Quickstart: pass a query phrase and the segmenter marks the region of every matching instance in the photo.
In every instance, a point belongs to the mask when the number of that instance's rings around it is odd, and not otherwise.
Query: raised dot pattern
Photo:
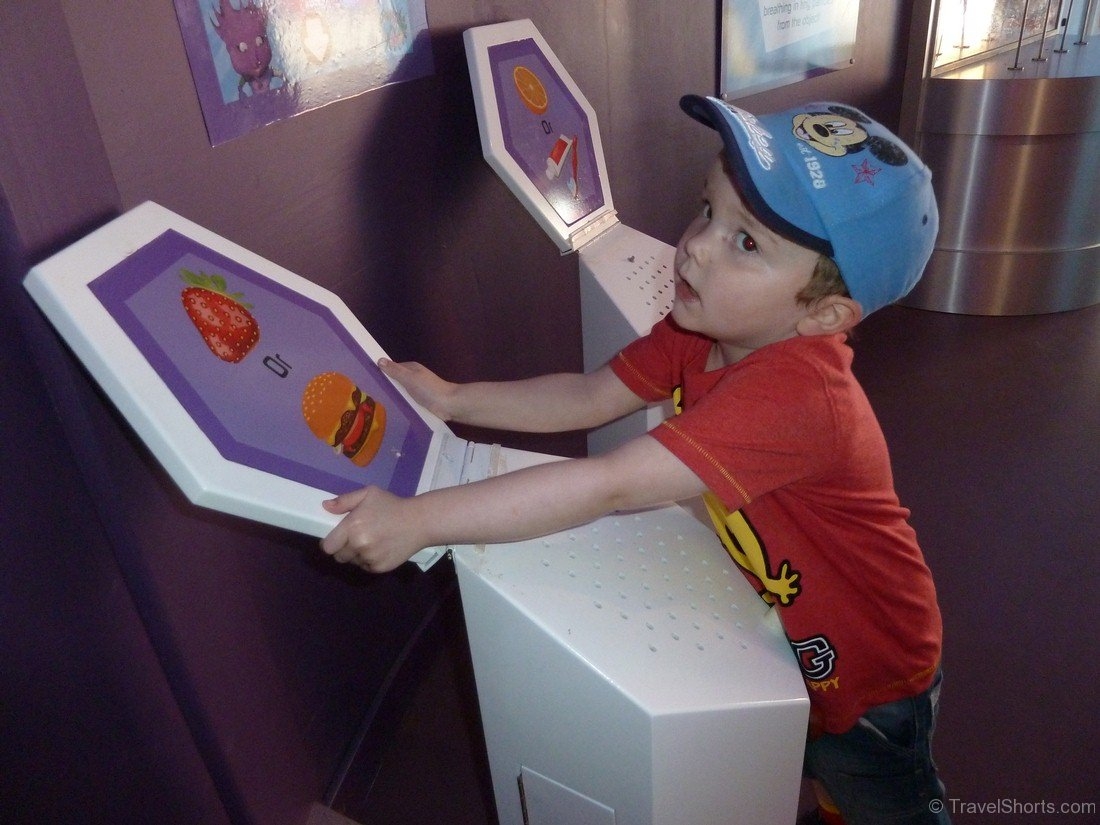
[[[746,591],[737,581],[740,574],[729,564],[722,564],[691,550],[683,536],[666,530],[659,521],[647,521],[638,516],[623,516],[590,524],[560,536],[544,540],[540,565],[547,584],[552,586],[556,576],[562,576],[571,592],[590,586],[591,610],[603,612],[610,608],[620,622],[635,622],[643,628],[646,648],[654,654],[671,645],[687,645],[701,653],[715,646],[736,644],[741,650],[749,647],[738,631],[744,630],[742,604]]]
[[[655,254],[633,260],[634,265],[626,277],[628,282],[636,286],[644,295],[646,306],[651,307],[656,306],[661,308],[662,314],[671,311],[673,300],[673,283],[670,267],[665,263],[659,263]]]

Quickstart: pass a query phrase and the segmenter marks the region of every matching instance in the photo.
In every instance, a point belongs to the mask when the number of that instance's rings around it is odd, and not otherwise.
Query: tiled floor
[[[1100,621],[1097,553],[1100,535],[1100,306],[1068,313],[1020,317],[968,317],[900,308],[885,309],[862,324],[855,342],[856,368],[879,414],[892,449],[898,491],[912,514],[938,585],[945,622],[945,684],[935,750],[958,823],[995,823],[1009,820],[975,812],[978,805],[1005,799],[1020,806],[1099,801],[1100,671],[1096,634]],[[461,633],[455,631],[433,659],[357,819],[368,825],[486,825],[495,821],[488,795],[485,757],[476,722],[476,698]],[[1065,821],[1054,814],[1019,817],[1026,822]],[[449,620],[460,628],[457,609]]]

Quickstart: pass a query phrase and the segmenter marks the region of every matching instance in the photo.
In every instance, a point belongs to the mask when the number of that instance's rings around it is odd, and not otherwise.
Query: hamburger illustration
[[[386,417],[384,407],[359,389],[350,378],[338,372],[326,372],[313,377],[304,390],[302,398],[302,415],[314,434],[358,466],[366,466],[376,455],[382,443]]]

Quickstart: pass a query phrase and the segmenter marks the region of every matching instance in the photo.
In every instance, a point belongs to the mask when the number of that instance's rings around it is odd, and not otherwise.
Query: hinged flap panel
[[[564,253],[575,251],[595,234],[586,227],[616,220],[595,111],[529,19],[468,29],[464,36],[484,157]]]

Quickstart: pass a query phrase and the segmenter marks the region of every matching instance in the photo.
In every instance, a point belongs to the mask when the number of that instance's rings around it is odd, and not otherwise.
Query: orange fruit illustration
[[[524,66],[515,66],[513,73],[513,79],[518,92],[525,106],[535,115],[542,115],[547,111],[549,102],[546,90],[542,83],[534,72]]]

